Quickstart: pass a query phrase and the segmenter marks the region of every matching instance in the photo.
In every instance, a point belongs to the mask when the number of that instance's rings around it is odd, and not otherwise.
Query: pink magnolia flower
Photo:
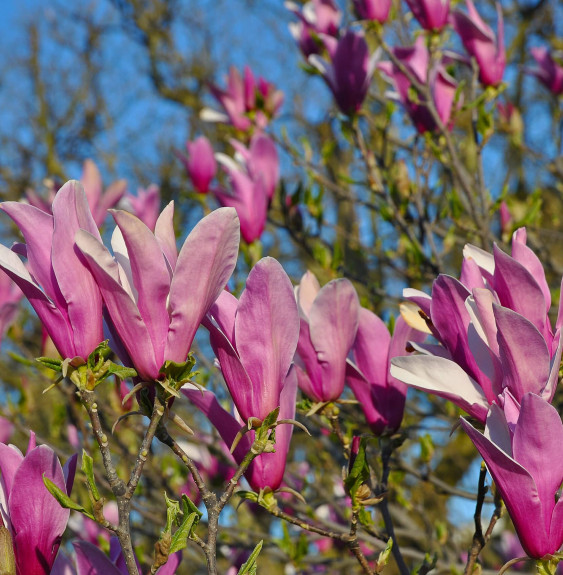
[[[221,205],[233,207],[237,210],[240,221],[242,238],[249,244],[260,238],[264,230],[269,203],[273,196],[279,179],[279,159],[275,145],[271,139],[264,135],[255,135],[252,139],[248,149],[236,141],[231,141],[236,151],[236,161],[231,160],[228,156],[218,154],[218,158],[221,162],[225,171],[228,175],[231,189],[227,191],[221,188],[215,188],[214,194]]]
[[[28,575],[49,575],[56,557],[62,535],[66,527],[70,511],[62,507],[46,488],[43,481],[43,475],[51,480],[65,493],[70,493],[76,467],[76,455],[68,461],[64,471],[52,449],[45,445],[36,447],[34,434],[32,433],[25,457],[16,447],[0,444],[0,529],[6,529],[11,537],[17,573]]]
[[[149,229],[154,230],[160,211],[160,191],[158,186],[154,184],[145,189],[139,187],[136,195],[128,193],[123,197],[120,206],[124,209],[131,212],[141,220]]]
[[[236,418],[221,407],[211,392],[184,387],[182,391],[210,420],[220,433],[227,446],[231,445],[241,426],[253,418],[263,419],[276,408],[280,407],[279,419],[294,419],[297,384],[294,369],[290,370],[299,334],[299,316],[290,280],[280,264],[272,258],[263,258],[254,266],[248,277],[245,290],[239,300],[224,290],[210,310],[204,324],[209,330],[211,343],[236,409]],[[267,487],[275,490],[281,485],[293,426],[283,424],[276,429],[276,452],[263,454],[255,460],[246,475],[252,487],[256,490]],[[252,432],[245,435],[234,452],[235,459],[240,463],[250,448],[254,436]]]
[[[325,402],[337,400],[344,390],[347,356],[354,343],[358,328],[360,307],[357,293],[350,281],[346,279],[337,279],[329,282],[321,288],[315,276],[309,270],[302,278],[295,291],[300,313],[300,333],[295,360],[299,386],[304,393],[316,402]]]
[[[97,281],[110,317],[112,330],[121,344],[121,359],[127,365],[132,365],[146,381],[156,380],[165,361],[185,362],[200,321],[226,284],[235,266],[238,253],[239,225],[235,211],[231,209],[216,210],[199,222],[186,240],[178,255],[173,225],[173,202],[163,210],[156,224],[154,234],[136,216],[121,210],[111,211],[117,226],[112,238],[113,257],[99,239],[84,231],[78,231],[76,243]]]
[[[342,14],[333,0],[312,0],[307,2],[301,7],[293,2],[285,2],[286,8],[296,15],[299,20],[297,23],[291,23],[289,27],[290,32],[296,41],[301,51],[306,58],[313,54],[321,54],[325,49],[323,37],[331,37],[336,38],[338,34]]]
[[[433,104],[443,124],[449,126],[453,103],[457,86],[454,80],[447,73],[441,63],[429,71],[429,54],[423,37],[419,36],[412,47],[400,47],[394,48],[393,52],[398,59],[420,83],[425,84],[429,81]],[[419,133],[437,130],[437,125],[422,95],[416,93],[416,99],[412,97],[413,87],[407,77],[391,62],[381,62],[378,67],[393,83],[398,93],[398,98],[405,108]]]
[[[215,121],[232,124],[236,129],[245,132],[251,129],[253,125],[260,129],[264,128],[277,113],[283,102],[283,93],[261,77],[256,80],[251,69],[247,65],[244,70],[244,79],[236,69],[232,67],[227,78],[227,89],[223,90],[214,85],[210,87],[212,94],[224,110],[223,114],[207,108],[202,111],[202,119],[209,121]]]
[[[390,362],[394,357],[406,355],[406,346],[409,340],[422,341],[427,335],[412,329],[401,317],[396,322],[393,336],[390,335],[385,323],[372,312],[364,308],[360,308],[357,335],[351,351],[351,360],[347,366],[347,381],[363,411],[368,424],[375,435],[397,432],[403,418],[407,389],[406,385],[389,374]]]
[[[12,435],[14,428],[13,424],[9,420],[5,418],[0,416],[0,443],[7,443]]]
[[[193,141],[186,142],[186,148],[188,152],[187,157],[180,153],[179,156],[185,167],[189,177],[194,187],[198,193],[204,194],[208,192],[210,183],[216,175],[217,169],[217,165],[213,149],[208,139],[204,136],[200,136]]]
[[[360,19],[367,20],[376,21],[383,23],[387,21],[392,3],[391,0],[353,0],[356,13]]]
[[[517,403],[530,391],[550,402],[555,392],[563,341],[560,332],[563,318],[561,310],[553,332],[548,315],[551,299],[541,262],[526,245],[525,229],[519,229],[513,235],[512,258],[494,246],[494,256],[473,246],[465,246],[461,280],[441,274],[434,283],[431,297],[416,290],[405,290],[405,296],[419,306],[440,346],[420,344],[415,346],[423,355],[392,360],[391,375],[412,386],[451,400],[475,418],[484,422],[490,405],[508,391]]]
[[[450,0],[405,0],[420,25],[426,30],[441,30],[447,23],[449,14]]]
[[[496,86],[502,82],[506,61],[506,56],[504,44],[504,26],[501,6],[497,2],[498,28],[498,38],[496,38],[493,31],[481,18],[471,0],[466,0],[468,14],[458,11],[452,12],[452,24],[459,35],[466,50],[470,56],[474,57],[479,67],[479,79],[484,86]]]
[[[100,292],[83,258],[75,248],[74,237],[78,229],[84,229],[101,241],[99,233],[89,208],[83,188],[78,181],[70,181],[59,190],[52,205],[53,215],[48,214],[32,206],[17,202],[4,202],[0,206],[15,222],[23,234],[26,244],[13,246],[14,252],[0,245],[0,266],[20,288],[35,310],[62,358],[87,357],[103,339],[102,312],[102,301]],[[27,257],[27,267],[23,264],[14,251]]]
[[[318,69],[334,96],[337,106],[343,114],[353,116],[359,111],[366,97],[373,74],[378,56],[377,52],[370,57],[368,46],[362,33],[349,30],[339,39],[334,47],[329,50],[331,60],[330,64],[316,55],[309,56],[309,62]]]
[[[508,510],[523,548],[529,556],[538,559],[556,553],[563,543],[563,499],[557,500],[558,491],[563,480],[563,461],[560,455],[560,446],[563,441],[563,425],[556,409],[539,396],[528,392],[522,396],[519,409],[502,409],[496,404],[492,405],[487,415],[485,433],[481,433],[462,417],[461,424],[483,457]]]
[[[542,84],[556,96],[563,94],[563,66],[556,62],[548,50],[542,47],[536,47],[529,50],[537,64],[536,68],[527,69],[528,73],[538,78]]]

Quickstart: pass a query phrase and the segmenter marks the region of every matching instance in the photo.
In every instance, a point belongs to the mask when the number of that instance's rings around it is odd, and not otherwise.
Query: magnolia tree
[[[538,24],[557,18],[543,2],[525,8],[431,0],[356,0],[348,5],[322,0],[271,7],[284,23],[281,51],[300,53],[298,66],[283,68],[289,86],[298,77],[316,92],[298,97],[323,120],[315,121],[283,94],[286,87],[234,63],[224,79],[214,79],[196,55],[183,55],[176,31],[186,24],[182,8],[171,2],[118,0],[81,18],[62,10],[52,26],[84,26],[91,49],[85,57],[88,83],[117,63],[98,64],[105,33],[116,23],[145,51],[152,81],[160,99],[179,103],[192,128],[184,149],[161,150],[162,169],[137,165],[140,182],[159,181],[134,193],[123,177],[104,187],[102,172],[90,158],[77,173],[75,152],[65,148],[65,130],[83,121],[82,143],[101,139],[104,132],[87,124],[84,93],[71,84],[56,106],[46,94],[39,47],[40,28],[30,26],[30,70],[40,113],[28,121],[45,142],[31,153],[33,168],[17,161],[18,133],[3,137],[12,162],[1,167],[5,235],[13,234],[0,248],[0,329],[3,335],[0,419],[0,575],[336,573],[474,573],[525,569],[553,575],[563,554],[563,476],[560,368],[563,346],[561,294],[560,222],[563,67],[549,34],[537,35]],[[92,86],[97,110],[113,101]],[[543,131],[540,139],[529,136],[535,121]]]

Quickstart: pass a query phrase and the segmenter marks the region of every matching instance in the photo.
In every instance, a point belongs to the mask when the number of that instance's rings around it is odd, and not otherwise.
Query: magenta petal
[[[0,443],[0,470],[1,472],[0,481],[7,500],[11,492],[15,474],[22,462],[24,457],[17,448]]]
[[[317,354],[317,358],[322,370],[322,401],[331,401],[337,399],[342,393],[345,381],[345,374],[346,358],[355,340],[358,325],[359,309],[359,302],[357,294],[351,282],[346,279],[336,279],[322,287],[311,307],[309,319],[309,325],[311,341]]]
[[[555,495],[561,484],[563,477],[563,458],[559,455],[563,444],[563,425],[559,414],[555,408],[535,394],[527,393],[522,397],[520,415],[513,437],[513,458],[529,472],[536,484],[542,505],[542,514],[546,531],[549,532],[552,512],[555,505]]]
[[[77,564],[77,575],[122,575],[122,573],[98,547],[86,541],[75,541],[73,544],[76,554]]]
[[[172,201],[163,209],[156,222],[154,229],[154,234],[158,241],[161,249],[165,256],[170,266],[172,271],[174,271],[176,266],[178,255],[174,230],[173,218],[174,212],[174,202]]]
[[[113,325],[125,349],[132,360],[140,376],[150,379],[158,376],[161,363],[157,364],[149,333],[136,305],[129,294],[124,290],[119,281],[119,272],[117,263],[102,244],[82,229],[76,236],[76,244],[85,256],[92,272],[98,283],[106,305],[109,311]]]
[[[542,263],[533,251],[524,243],[513,240],[512,247],[512,257],[526,268],[534,279],[542,291],[545,299],[545,311],[548,312],[551,306],[551,294],[545,275]]]
[[[165,565],[164,565],[157,570],[156,575],[175,575],[176,571],[180,564],[182,560],[182,552],[178,551],[168,557],[168,560]]]
[[[57,308],[44,292],[34,282],[25,266],[16,254],[4,246],[0,244],[0,266],[4,271],[18,286],[30,302],[52,339],[56,347],[63,356],[65,351],[70,351],[69,357],[74,357],[74,349],[73,336],[65,310],[65,304],[63,304],[62,310]]]
[[[30,272],[50,299],[54,301],[57,306],[66,309],[66,305],[58,287],[51,266],[51,252],[54,221],[51,215],[31,206],[18,202],[3,202],[0,206],[12,219],[17,225],[24,237],[28,264]]]
[[[235,319],[238,306],[238,302],[237,298],[224,289],[209,309],[207,316],[213,318],[214,324],[206,318],[203,324],[211,331],[211,327],[219,328],[227,338],[233,348],[236,344],[235,339]]]
[[[461,424],[485,461],[494,480],[503,497],[504,501],[518,533],[521,543],[528,554],[532,557],[538,558],[542,557],[547,553],[554,553],[557,549],[551,549],[547,533],[543,521],[530,521],[530,518],[542,518],[542,506],[534,480],[524,468],[510,457],[500,448],[475,429],[461,417]]]
[[[149,228],[135,216],[125,211],[116,210],[112,214],[123,235],[129,258],[134,286],[138,293],[137,306],[150,335],[157,363],[163,364],[165,358],[164,347],[168,333],[169,321],[167,306],[167,300],[170,289],[170,277],[166,264],[165,258],[158,241]]]
[[[235,321],[236,347],[240,358],[253,384],[251,393],[246,399],[245,412],[240,414],[245,420],[252,416],[262,419],[277,407],[282,387],[294,355],[299,335],[299,317],[291,281],[277,260],[268,257],[259,261],[250,272],[246,284],[246,288],[241,296]]]
[[[71,561],[63,552],[58,553],[50,573],[50,575],[77,575],[76,571]]]
[[[65,481],[66,493],[70,495],[72,491],[73,486],[77,467],[78,454],[76,453],[68,458],[63,467],[63,473]]]
[[[495,266],[494,275],[495,289],[502,305],[513,310],[532,322],[546,339],[550,338],[548,325],[546,325],[545,298],[542,290],[530,272],[520,263],[506,254],[495,245],[494,250]]]
[[[360,308],[359,313],[359,320],[357,333],[352,350],[355,361],[360,370],[373,385],[386,386],[388,368],[388,354],[391,341],[391,336],[384,322],[372,312],[364,308]]]
[[[503,387],[507,387],[519,403],[526,392],[540,394],[547,382],[550,374],[550,356],[545,341],[534,325],[525,318],[513,311],[494,304],[493,309],[498,329],[497,337],[500,351],[500,358],[504,374]],[[534,358],[533,362],[529,361],[530,356]]]
[[[103,332],[101,312],[102,306],[102,299],[99,289],[86,264],[82,255],[75,245],[75,234],[81,228],[99,238],[99,233],[94,223],[81,185],[76,181],[70,181],[58,191],[52,206],[53,210],[54,226],[52,242],[52,266],[58,285],[67,305],[67,311],[73,334],[75,354],[85,359],[103,339]]]
[[[52,480],[60,489],[65,490],[65,484],[63,472],[56,455],[50,447],[42,445],[28,453],[16,472],[8,504],[14,534],[14,546],[18,567],[18,572],[27,575],[48,575],[55,559],[62,535],[66,527],[70,513],[68,509],[63,509],[46,488],[43,482],[43,475]]]
[[[224,288],[234,269],[238,255],[239,239],[239,221],[235,211],[229,208],[216,210],[199,222],[187,238],[180,252],[170,288],[169,305],[170,323],[165,355],[167,360],[181,362],[185,361],[200,323],[210,307]]]

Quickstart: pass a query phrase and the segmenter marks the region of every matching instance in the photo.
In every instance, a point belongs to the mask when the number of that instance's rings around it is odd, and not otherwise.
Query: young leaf
[[[43,476],[43,481],[45,485],[48,490],[57,500],[61,506],[61,507],[78,511],[91,519],[95,520],[94,516],[90,513],[81,505],[72,500],[64,491],[60,489],[57,485],[44,475]]]
[[[93,497],[95,501],[99,501],[100,497],[100,494],[97,488],[94,476],[93,469],[93,459],[83,449],[82,457],[82,461],[81,470],[85,475],[87,480],[88,488]]]
[[[241,567],[237,575],[256,575],[257,565],[256,560],[262,548],[263,540],[261,540],[256,546],[251,554],[249,558]]]

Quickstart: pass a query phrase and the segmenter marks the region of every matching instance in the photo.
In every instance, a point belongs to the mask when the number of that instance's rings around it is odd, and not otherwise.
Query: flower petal
[[[262,419],[278,406],[281,391],[296,349],[299,333],[299,319],[297,307],[290,280],[280,263],[275,259],[267,257],[260,260],[251,271],[240,299],[235,322],[236,349],[252,383],[251,394],[247,396],[243,411],[236,405],[243,418],[247,419],[252,416]]]
[[[86,541],[74,541],[73,544],[76,554],[77,566],[77,575],[122,575],[122,573],[98,547]]]
[[[185,361],[200,323],[207,312],[224,288],[232,273],[237,261],[239,242],[239,221],[234,209],[217,209],[199,222],[187,238],[180,252],[170,288],[169,304],[170,324],[165,354],[167,360],[180,362]]]

